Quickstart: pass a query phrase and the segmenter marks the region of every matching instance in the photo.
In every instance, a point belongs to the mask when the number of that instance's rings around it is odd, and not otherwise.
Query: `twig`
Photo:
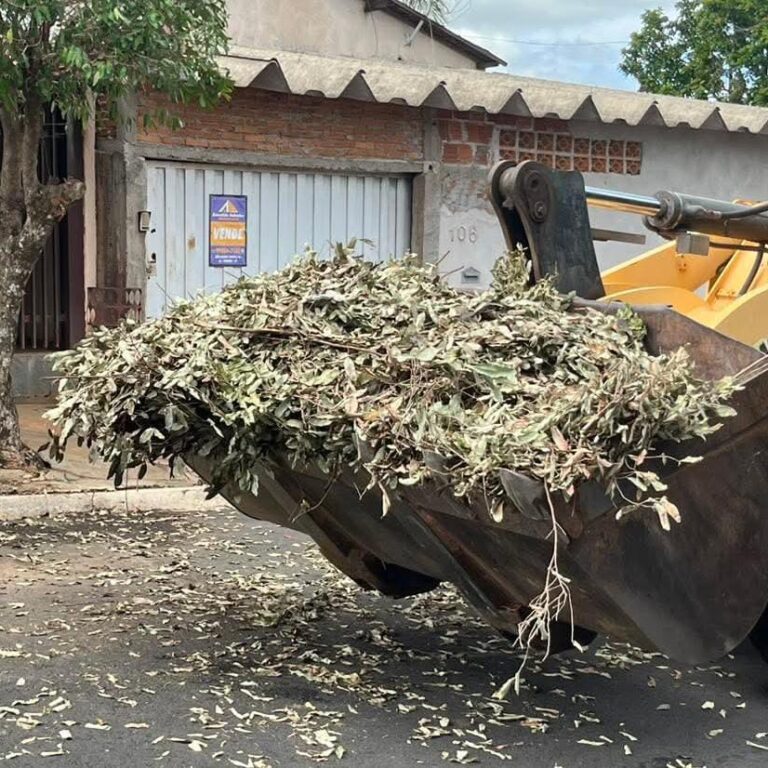
[[[372,348],[351,344],[347,342],[336,342],[324,337],[306,333],[300,330],[268,327],[256,328],[244,328],[235,326],[207,324],[200,321],[192,321],[197,327],[212,331],[225,331],[244,334],[274,336],[285,338],[299,337],[324,346],[349,351],[349,350],[373,354],[377,353]]]
[[[574,615],[568,578],[560,572],[558,563],[560,539],[559,534],[561,527],[557,520],[549,488],[545,482],[544,487],[551,517],[553,546],[552,555],[546,573],[544,586],[540,594],[533,599],[528,606],[530,612],[518,626],[517,645],[525,650],[525,655],[515,676],[515,690],[519,692],[520,676],[537,639],[545,642],[544,660],[550,655],[551,645],[551,624],[567,608],[571,630],[571,642],[575,647],[581,648],[575,638]]]

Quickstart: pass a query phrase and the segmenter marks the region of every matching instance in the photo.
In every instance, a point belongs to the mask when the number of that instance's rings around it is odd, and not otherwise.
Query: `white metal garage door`
[[[402,254],[410,247],[411,213],[411,180],[402,176],[373,176],[245,170],[174,163],[151,163],[148,167],[148,206],[151,213],[151,229],[146,240],[150,276],[148,280],[146,308],[148,316],[158,316],[174,299],[192,297],[200,291],[215,291],[244,274],[254,274],[282,266],[309,244],[326,255],[332,243],[347,242],[353,237],[370,240],[372,244],[360,243],[357,250],[367,258],[376,260]],[[209,267],[209,197],[218,194],[247,196],[247,267]]]

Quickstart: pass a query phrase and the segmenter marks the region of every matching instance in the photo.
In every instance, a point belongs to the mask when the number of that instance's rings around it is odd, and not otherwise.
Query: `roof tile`
[[[633,125],[688,126],[694,129],[768,134],[768,109],[764,108],[602,88],[518,76],[510,74],[440,67],[420,67],[373,59],[358,59],[279,51],[266,51],[234,47],[229,55],[220,58],[220,66],[229,72],[237,87],[257,87],[302,95],[320,93],[329,98],[343,97],[385,103],[402,103],[413,107],[426,106],[463,111],[482,109],[491,114],[510,114],[528,117],[548,117]]]

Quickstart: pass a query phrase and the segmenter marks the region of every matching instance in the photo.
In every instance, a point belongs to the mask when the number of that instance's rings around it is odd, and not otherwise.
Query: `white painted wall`
[[[362,0],[227,0],[230,16],[230,34],[233,44],[258,49],[281,50],[360,58],[378,58],[426,66],[439,66],[475,69],[475,62],[469,57],[430,37],[426,27],[406,46],[406,41],[415,28],[382,11],[366,13]]]
[[[444,166],[441,173],[439,245],[440,272],[450,283],[460,287],[487,287],[490,280],[490,269],[505,249],[504,239],[496,216],[491,207],[486,195],[487,172],[482,168],[463,166]],[[479,272],[478,279],[470,281],[463,276],[466,269]]]
[[[741,199],[768,200],[768,137],[720,131],[605,125],[587,122],[573,122],[570,129],[575,136],[642,141],[643,145],[642,173],[638,176],[585,173],[586,185],[649,195],[661,190],[670,190],[727,200]],[[453,284],[462,285],[461,267],[471,266],[481,271],[481,285],[487,285],[492,265],[505,246],[496,218],[484,196],[484,177],[482,173],[456,166],[443,169],[440,232],[441,273],[450,273]],[[647,235],[645,246],[616,243],[595,243],[600,269],[606,269],[665,241],[645,228],[640,217],[590,208],[592,224],[597,227]],[[462,229],[466,233],[460,242],[458,236]]]

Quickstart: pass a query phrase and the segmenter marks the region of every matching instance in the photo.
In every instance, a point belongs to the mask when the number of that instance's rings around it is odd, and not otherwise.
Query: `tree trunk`
[[[18,320],[21,301],[17,296],[20,292],[23,297],[24,287],[19,293],[18,286],[9,285],[6,281],[6,266],[11,256],[0,247],[0,313],[0,467],[15,466],[22,466],[30,463],[28,454],[23,443],[20,432],[17,412],[12,392],[11,367],[16,338]]]
[[[2,160],[0,164],[0,466],[20,466],[39,465],[40,461],[35,453],[26,449],[21,439],[17,412],[12,395],[11,366],[16,337],[19,314],[26,286],[36,263],[56,223],[62,219],[71,204],[82,197],[84,190],[83,182],[70,179],[58,183],[42,184],[38,164],[44,117],[44,105],[35,87],[35,50],[30,51],[29,88],[25,88],[16,104],[9,106],[7,100],[0,100],[0,130],[2,137]]]

